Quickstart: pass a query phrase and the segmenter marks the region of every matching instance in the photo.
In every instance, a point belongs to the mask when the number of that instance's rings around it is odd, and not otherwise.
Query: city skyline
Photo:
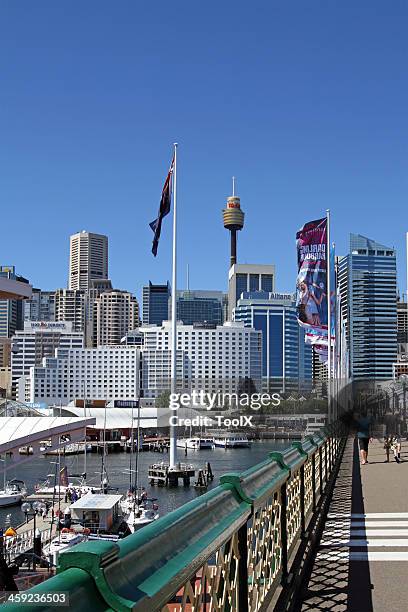
[[[408,252],[406,240],[408,234],[404,232],[403,254],[400,254],[393,244],[388,245],[396,251],[397,267],[397,291],[398,295],[403,302],[407,299],[407,273],[406,268],[408,260]],[[222,292],[228,294],[228,269],[226,285],[222,287],[217,287],[210,283],[208,287],[199,284],[196,286],[190,281],[190,273],[191,265],[187,263],[183,278],[183,270],[178,269],[178,291],[186,291],[188,282],[190,291],[200,290],[209,291],[213,290]],[[287,288],[279,286],[277,279],[279,279],[279,271],[273,262],[261,262],[255,261],[247,262],[243,262],[238,259],[238,265],[251,266],[269,266],[275,268],[275,280],[276,286],[274,290],[282,293],[295,291],[295,286],[296,282],[292,280],[292,285]],[[140,286],[129,288],[129,283],[121,287],[117,286],[114,279],[102,279],[112,281],[112,285],[115,290],[127,291],[134,295],[141,306],[143,299],[143,287],[152,281],[149,273],[143,280]],[[43,286],[37,283],[35,279],[28,278],[28,282],[35,288],[45,292],[54,292],[61,289],[66,290],[69,284],[69,272],[67,275],[68,279],[65,284],[57,284],[53,287]],[[0,262],[0,265],[7,267],[15,267],[16,273],[21,274],[14,263],[6,262]],[[368,236],[363,232],[358,234],[369,240],[380,241],[381,237]],[[153,284],[161,284],[170,283],[171,269],[166,280],[159,279],[158,283],[153,282]],[[335,255],[339,257],[344,257],[347,253],[347,246],[344,252],[339,252],[336,247]],[[69,262],[69,247],[70,239],[78,233],[76,232],[68,238],[68,248],[66,265]],[[111,260],[112,254],[110,249],[109,256],[109,267],[111,264]],[[350,237],[354,232],[347,233],[347,241],[349,241]],[[80,231],[93,233],[93,231],[88,229]],[[287,248],[288,252],[292,253],[290,247]],[[295,252],[295,240],[294,247],[293,252]],[[109,234],[107,238],[109,242]]]
[[[361,3],[356,7],[328,6],[318,8],[270,6],[251,12],[238,2],[232,11],[220,6],[215,20],[203,9],[197,21],[190,7],[177,7],[159,20],[151,7],[88,5],[73,9],[45,2],[40,9],[9,4],[1,6],[2,21],[9,24],[0,44],[7,62],[3,76],[2,110],[2,199],[10,210],[18,211],[21,224],[12,219],[1,243],[0,258],[45,290],[66,285],[66,241],[69,235],[85,229],[110,236],[110,274],[115,286],[135,292],[150,279],[156,284],[170,279],[171,228],[165,222],[158,259],[152,259],[150,221],[155,215],[174,140],[179,141],[179,284],[182,288],[187,262],[193,288],[224,289],[228,285],[229,241],[222,224],[222,210],[232,191],[231,176],[237,176],[237,191],[246,214],[245,227],[238,237],[238,263],[276,264],[278,288],[291,291],[296,268],[295,255],[287,246],[305,219],[318,218],[330,206],[333,238],[339,255],[346,254],[349,232],[360,233],[398,249],[399,287],[405,291],[405,226],[396,232],[392,224],[403,215],[407,198],[405,159],[407,92],[404,55],[407,45],[404,25],[408,7],[401,4]],[[172,49],[173,69],[168,70],[168,52]],[[43,249],[48,252],[47,266],[41,263]],[[104,43],[109,38],[109,54]]]

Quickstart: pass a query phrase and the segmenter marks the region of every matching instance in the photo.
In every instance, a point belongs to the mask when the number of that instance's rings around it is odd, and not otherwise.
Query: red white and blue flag
[[[173,157],[168,174],[165,181],[162,192],[158,214],[157,218],[149,224],[154,234],[152,248],[153,255],[156,256],[161,232],[162,221],[165,216],[169,214],[171,206],[172,185],[172,181],[174,169],[174,157]]]

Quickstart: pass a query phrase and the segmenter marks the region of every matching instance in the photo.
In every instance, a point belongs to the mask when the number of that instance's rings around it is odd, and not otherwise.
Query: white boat
[[[130,483],[134,472],[135,476],[135,486],[131,485],[130,489],[126,498],[121,503],[122,512],[126,516],[126,523],[131,533],[144,526],[158,519],[159,518],[158,507],[154,499],[148,499],[145,488],[139,486],[139,454],[142,444],[136,444],[135,465],[135,469],[133,469],[133,457],[135,446],[132,442],[135,438],[132,426],[130,441],[130,449],[131,453],[130,460]],[[137,431],[136,440],[140,442],[142,439],[140,433],[140,406],[138,406],[137,427]]]
[[[198,436],[196,437],[184,438],[177,440],[177,447],[185,449],[185,448],[190,449],[196,450],[205,449],[213,449],[215,445],[213,437],[202,437]]]
[[[149,508],[149,507],[140,506],[138,507],[136,506],[135,510],[131,511],[127,520],[127,523],[131,532],[133,533],[139,528],[151,523],[159,518],[159,514],[154,507]]]
[[[60,493],[61,495],[65,495],[67,489],[75,489],[83,494],[90,493],[101,493],[101,487],[86,484],[84,478],[71,476],[69,481],[68,486],[52,484],[52,479],[55,480],[55,476],[49,473],[47,479],[34,486],[36,495],[43,495],[48,496]]]
[[[134,491],[129,490],[125,497],[121,500],[121,507],[124,514],[129,514],[134,508],[135,504],[143,505],[144,503],[149,501],[145,487],[138,488],[137,496]]]
[[[229,432],[222,432],[214,435],[214,443],[216,447],[229,448],[246,448],[250,446],[250,442],[245,434],[238,433],[234,434]]]
[[[9,481],[4,484],[3,488],[0,492],[0,507],[4,507],[19,504],[21,500],[25,498],[27,494],[27,490],[24,481],[14,479]]]
[[[58,563],[58,558],[60,554],[75,545],[88,539],[89,530],[85,529],[81,531],[76,531],[72,529],[63,528],[58,536],[55,537],[43,550],[43,556],[47,558],[55,567]]]

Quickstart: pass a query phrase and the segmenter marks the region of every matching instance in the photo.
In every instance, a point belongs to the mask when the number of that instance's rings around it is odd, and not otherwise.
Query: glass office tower
[[[392,379],[393,371],[392,364],[397,360],[397,282],[396,253],[394,248],[385,246],[361,235],[351,234],[349,255],[339,258],[338,279],[342,302],[343,317],[346,322],[347,337],[350,359],[350,372],[353,379]]]

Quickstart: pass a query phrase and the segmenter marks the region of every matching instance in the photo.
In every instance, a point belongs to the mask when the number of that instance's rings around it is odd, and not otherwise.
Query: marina
[[[214,475],[214,483],[217,484],[219,475],[229,471],[235,471],[249,467],[265,456],[265,453],[287,447],[288,441],[272,440],[266,440],[252,443],[250,448],[236,449],[227,449],[219,448],[196,451],[189,451],[187,461],[195,468],[197,473],[209,461]],[[31,459],[23,465],[10,469],[8,474],[9,478],[23,474],[28,493],[27,500],[52,499],[54,494],[53,481],[55,469],[51,457],[40,456]],[[147,477],[149,467],[153,462],[151,453],[145,452],[139,454],[140,478],[140,486],[144,485],[149,495],[152,489],[154,497],[157,497],[161,515],[166,514],[197,496],[197,491],[192,487],[165,488],[156,486],[150,490]],[[106,462],[109,475],[109,486],[115,491],[125,493],[129,488],[129,455],[122,453],[107,455]],[[87,482],[90,487],[96,488],[100,486],[101,458],[96,454],[92,453],[87,456]],[[19,505],[6,508],[0,508],[0,527],[4,526],[7,515],[10,515],[11,525],[15,527],[26,521]],[[78,459],[74,456],[65,458],[69,481],[79,485],[80,479],[72,478],[70,473],[78,472]],[[49,480],[51,484],[47,493],[39,494],[35,492],[35,487],[41,480],[46,481],[49,474],[53,474]],[[186,461],[184,450],[179,448],[177,457],[179,461]],[[64,494],[61,486],[61,503],[64,507]]]

